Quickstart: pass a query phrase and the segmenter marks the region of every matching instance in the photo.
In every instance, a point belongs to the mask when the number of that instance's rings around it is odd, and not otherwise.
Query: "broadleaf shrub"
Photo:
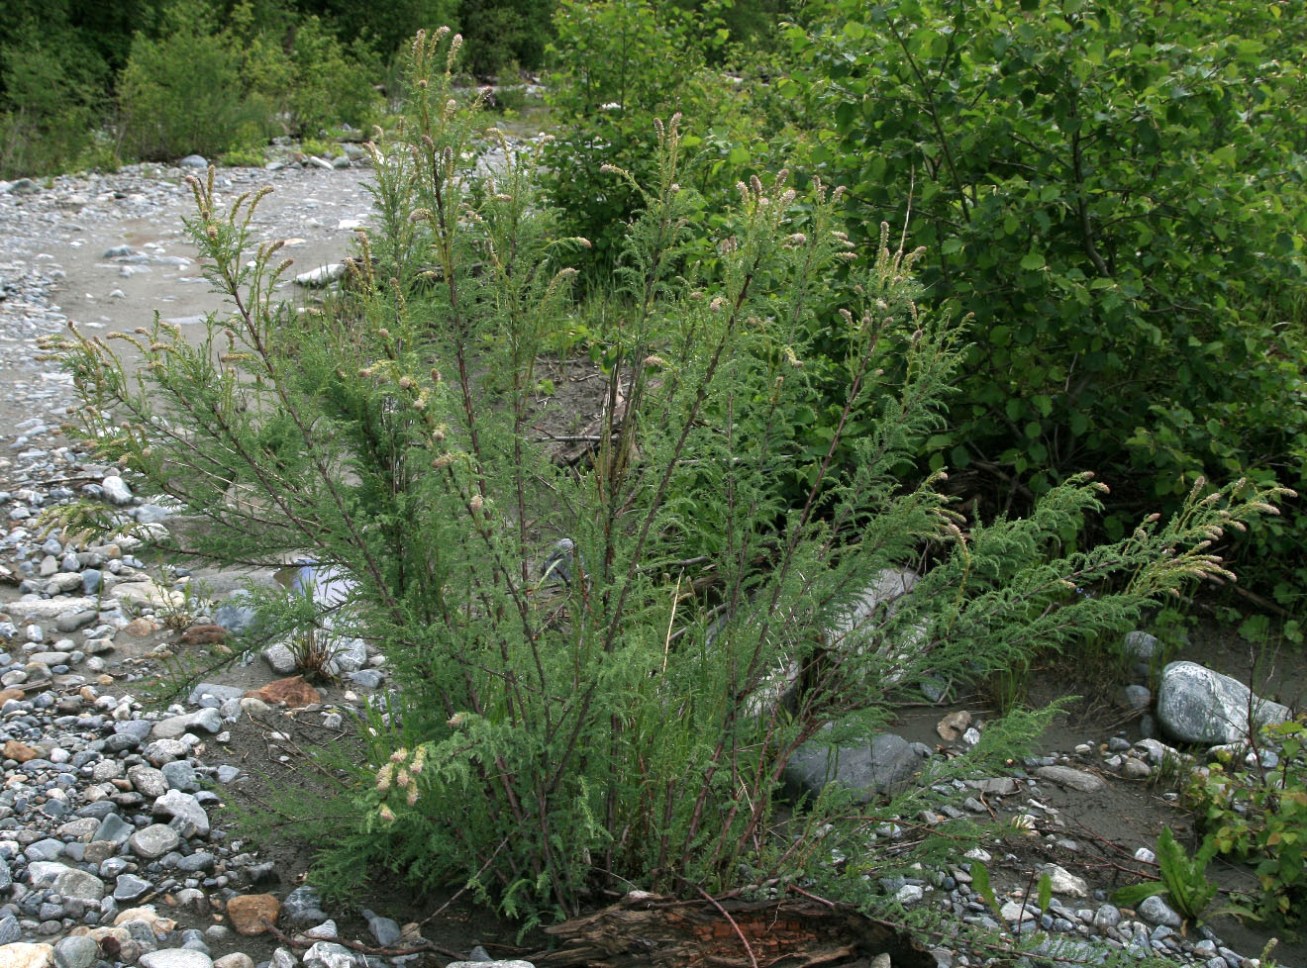
[[[777,83],[782,68],[764,53],[727,42],[732,31],[714,16],[641,0],[563,0],[554,15],[555,35],[549,50],[553,68],[546,95],[557,130],[545,150],[545,185],[549,199],[560,209],[568,229],[592,241],[592,249],[582,265],[608,273],[619,256],[628,224],[644,203],[630,183],[613,184],[599,169],[612,164],[632,174],[636,185],[653,179],[658,157],[655,121],[679,112],[689,119],[681,145],[679,177],[713,208],[729,203],[739,181],[784,167],[801,139],[799,113]],[[729,21],[744,31],[749,18],[736,19],[725,9]]]
[[[1248,755],[1253,763],[1229,759],[1192,772],[1185,794],[1196,811],[1208,850],[1251,864],[1255,871],[1258,885],[1257,908],[1261,915],[1294,931],[1302,930],[1307,902],[1307,873],[1304,868],[1307,828],[1307,727],[1299,720],[1266,727],[1257,745]],[[1277,767],[1265,771],[1257,761],[1262,750],[1275,750],[1279,759]]]
[[[243,127],[253,123],[258,129],[270,122],[262,107],[248,100],[241,76],[241,55],[228,32],[219,30],[211,13],[201,0],[177,0],[168,10],[165,34],[157,39],[137,33],[118,85],[125,151],[146,160],[173,160],[190,152],[215,156],[240,144]]]
[[[1307,130],[1301,113],[1307,82],[1298,54],[1307,38],[1307,10],[1301,2],[1123,4],[1074,0],[1041,4],[978,5],[950,0],[902,0],[869,6],[849,0],[830,0],[804,7],[805,22],[787,31],[797,69],[788,83],[818,119],[814,160],[847,187],[853,225],[910,222],[912,236],[931,253],[921,273],[934,307],[974,313],[973,339],[949,430],[930,437],[928,467],[951,467],[956,488],[994,508],[1021,507],[1068,473],[1094,466],[1117,491],[1107,527],[1121,534],[1142,506],[1176,506],[1196,477],[1247,476],[1297,487],[1307,480],[1307,315]],[[1256,557],[1258,588],[1291,610],[1307,586],[1307,516],[1297,511],[1244,541],[1241,553]]]
[[[112,152],[97,152],[95,125],[105,100],[101,92],[106,67],[70,28],[57,22],[40,24],[27,20],[12,28],[7,42],[0,46],[0,178],[53,172],[82,161],[112,160]]]
[[[395,137],[375,145],[376,219],[347,290],[324,307],[298,312],[277,299],[278,245],[251,246],[257,194],[219,211],[210,181],[192,180],[198,214],[188,223],[211,280],[236,301],[195,340],[164,321],[119,345],[75,336],[66,346],[88,436],[208,522],[190,532],[196,550],[225,559],[276,560],[304,547],[357,582],[340,618],[384,652],[399,691],[372,720],[319,869],[338,891],[376,866],[402,873],[419,885],[463,884],[508,914],[536,920],[571,913],[599,886],[718,889],[821,871],[841,836],[864,846],[874,817],[831,790],[779,838],[774,831],[783,769],[798,747],[836,723],[844,736],[872,729],[893,697],[928,675],[974,680],[1032,654],[1127,627],[1151,599],[1227,573],[1206,547],[1215,534],[1274,510],[1278,489],[1194,491],[1176,518],[1148,517],[1123,541],[1076,551],[1071,542],[1104,490],[1084,474],[1051,488],[1024,518],[968,523],[932,479],[906,486],[899,476],[927,436],[946,428],[945,397],[961,366],[960,332],[945,317],[920,310],[914,269],[921,254],[883,243],[871,262],[858,261],[837,216],[838,191],[791,189],[784,173],[741,183],[734,204],[715,208],[681,182],[679,118],[660,126],[647,179],[616,167],[597,173],[638,199],[596,323],[604,362],[592,371],[604,412],[587,460],[561,462],[539,439],[539,355],[577,311],[570,263],[587,243],[564,232],[541,196],[535,157],[509,149],[507,167],[478,181],[469,170],[478,113],[451,88],[456,49],[439,34],[416,41],[404,117]],[[810,406],[810,362],[827,327],[842,328],[844,395],[826,438],[796,447],[793,410]],[[915,591],[854,621],[854,607],[883,570],[916,564],[923,570]],[[951,771],[1008,754],[1039,717],[1016,714]],[[852,413],[867,415],[855,438],[844,439]],[[311,825],[325,813],[315,805],[297,818]],[[794,478],[808,482],[797,502],[788,491]]]

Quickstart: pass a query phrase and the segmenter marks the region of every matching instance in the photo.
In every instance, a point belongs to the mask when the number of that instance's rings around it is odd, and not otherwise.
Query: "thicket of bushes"
[[[552,194],[572,226],[596,240],[597,260],[606,259],[637,197],[594,176],[606,152],[637,172],[650,167],[653,116],[680,109],[687,115],[685,178],[708,197],[721,198],[737,180],[793,156],[830,183],[847,186],[847,214],[855,239],[875,245],[874,227],[887,220],[927,250],[920,273],[931,307],[970,320],[967,362],[950,405],[951,426],[925,440],[918,473],[948,467],[951,488],[985,516],[1023,508],[1066,474],[1092,467],[1115,487],[1105,533],[1121,535],[1142,507],[1178,505],[1198,477],[1277,480],[1302,491],[1307,484],[1307,79],[1297,52],[1307,43],[1307,7],[1299,0],[1273,4],[1063,2],[998,7],[945,0],[906,0],[869,6],[855,0],[824,0],[802,6],[803,21],[784,27],[769,56],[721,43],[702,21],[690,23],[641,0],[561,6],[551,99],[563,127],[551,152]],[[1262,603],[1292,618],[1307,600],[1307,514],[1294,507],[1283,519],[1233,541]],[[839,407],[818,406],[793,428],[796,435],[827,435]],[[843,339],[833,331],[823,344],[828,358],[840,358]]]
[[[198,152],[216,155],[233,148],[248,158],[273,135],[286,133],[316,139],[324,129],[346,123],[358,128],[378,119],[382,101],[374,89],[399,96],[398,58],[416,30],[446,25],[462,32],[465,46],[460,68],[472,77],[514,77],[520,69],[540,69],[546,62],[559,0],[398,0],[381,4],[350,0],[131,0],[110,4],[82,4],[64,0],[9,0],[0,21],[0,178],[34,175]],[[762,44],[771,37],[784,0],[744,5],[725,0],[681,0],[664,8],[687,25],[708,30],[720,49],[727,39]],[[579,14],[586,5],[570,5]]]
[[[10,0],[0,20],[0,177],[29,176],[144,159],[173,159],[194,152],[215,156],[229,150],[259,148],[278,133],[318,138],[324,129],[345,124],[365,128],[379,118],[384,102],[379,92],[397,75],[390,66],[418,28],[466,22],[470,70],[481,74],[541,65],[554,0],[406,0],[378,5],[349,0],[138,0],[109,4],[77,4],[64,0]]]
[[[964,362],[955,320],[922,309],[915,273],[924,252],[902,248],[884,225],[873,250],[859,252],[840,217],[841,193],[775,173],[741,179],[729,204],[681,179],[688,149],[676,116],[657,126],[646,179],[612,166],[597,175],[627,192],[638,212],[587,281],[606,309],[593,328],[606,411],[589,461],[556,462],[538,438],[541,353],[589,310],[574,294],[575,260],[589,243],[568,233],[538,187],[538,159],[510,150],[507,170],[481,181],[469,170],[478,116],[451,88],[452,50],[424,37],[415,51],[404,125],[376,147],[377,222],[349,289],[316,311],[278,303],[279,247],[253,246],[249,231],[258,196],[216,209],[212,182],[193,181],[198,213],[188,224],[212,281],[233,297],[231,313],[210,318],[201,340],[163,322],[124,339],[141,365],[130,369],[106,339],[75,339],[66,346],[88,440],[208,521],[187,538],[218,560],[280,559],[305,547],[358,580],[335,629],[353,629],[385,652],[399,692],[366,725],[367,759],[350,764],[338,799],[288,802],[294,820],[323,829],[325,886],[343,891],[377,865],[422,885],[463,885],[512,916],[546,919],[575,912],[597,888],[724,891],[741,885],[839,879],[851,896],[869,890],[865,871],[923,856],[878,854],[874,829],[910,801],[871,811],[832,789],[781,831],[777,811],[782,770],[798,746],[837,722],[844,738],[874,731],[895,696],[931,674],[960,683],[1026,662],[1041,650],[1092,644],[1133,624],[1146,604],[1207,578],[1229,577],[1207,543],[1275,511],[1277,489],[1193,487],[1179,515],[1144,517],[1123,541],[1093,545],[1081,536],[1105,489],[1083,474],[1052,486],[1022,518],[969,521],[940,489],[943,477],[903,480],[926,439],[947,429],[946,397]],[[972,755],[934,764],[927,786],[1012,756],[1037,722],[1021,714],[992,724]],[[850,629],[849,610],[884,569],[927,564],[915,591]],[[963,830],[949,827],[922,847],[956,853]],[[821,413],[826,433],[795,437],[806,413]]]

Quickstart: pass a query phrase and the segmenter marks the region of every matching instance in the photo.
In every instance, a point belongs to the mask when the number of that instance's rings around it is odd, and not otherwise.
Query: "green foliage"
[[[1133,906],[1150,896],[1163,893],[1167,895],[1173,908],[1186,919],[1198,920],[1218,893],[1218,887],[1206,876],[1206,871],[1217,850],[1210,840],[1206,840],[1194,857],[1190,858],[1185,850],[1175,839],[1169,827],[1165,827],[1158,837],[1156,854],[1161,878],[1160,882],[1148,882],[1120,889],[1112,895],[1115,903]]]
[[[811,117],[827,119],[813,157],[849,190],[852,224],[906,223],[930,253],[921,275],[938,307],[975,313],[976,324],[951,428],[928,440],[929,468],[951,467],[955,487],[999,507],[1019,507],[1068,473],[1091,465],[1113,483],[1119,510],[1106,521],[1119,534],[1138,509],[1159,499],[1172,508],[1198,475],[1307,482],[1306,332],[1307,136],[1302,113],[1307,82],[1299,53],[1307,39],[1307,9],[1301,1],[1131,4],[1069,0],[1040,4],[975,4],[952,0],[905,0],[869,6],[854,0],[832,0],[803,8],[809,23],[786,34],[799,68],[785,86],[807,100]],[[1257,555],[1264,587],[1288,607],[1307,589],[1307,516],[1298,514],[1262,527],[1245,541],[1244,553]]]
[[[28,20],[12,25],[0,50],[0,178],[55,172],[97,153],[93,124],[101,108],[105,64],[93,55],[72,28],[65,24]]]
[[[751,0],[745,3],[734,0],[675,0],[674,5],[686,11],[693,11],[701,22],[708,24],[716,31],[725,31],[724,39],[736,48],[746,48],[755,53],[761,53],[770,47],[783,14],[787,13],[791,5],[785,0]]]
[[[700,63],[686,20],[669,10],[658,11],[646,0],[562,0],[554,19],[557,38],[549,51],[556,68],[547,97],[550,107],[566,126],[547,150],[546,162],[553,173],[547,184],[552,201],[568,214],[570,230],[592,242],[595,261],[609,268],[617,258],[626,220],[633,215],[641,197],[633,186],[602,175],[601,166],[614,165],[632,173],[637,184],[646,182],[656,164],[654,118],[669,117],[681,108],[685,85]]]
[[[135,157],[166,161],[191,152],[215,156],[237,146],[242,126],[267,120],[245,97],[240,75],[241,57],[228,32],[218,30],[203,0],[176,0],[167,10],[168,32],[157,40],[138,33],[120,81],[120,102],[124,132],[124,147]]]
[[[546,45],[553,33],[552,19],[556,5],[554,0],[459,0],[457,21],[467,44],[466,66],[476,76],[500,75],[501,84],[510,66],[540,67],[544,61]]]
[[[209,522],[192,536],[205,554],[245,561],[307,548],[357,579],[350,622],[385,653],[401,690],[352,776],[351,824],[325,863],[336,872],[382,866],[421,884],[463,884],[510,915],[534,919],[572,912],[596,885],[724,889],[749,879],[817,872],[830,858],[825,822],[840,816],[848,840],[865,843],[871,819],[831,792],[782,840],[773,836],[781,773],[796,748],[834,722],[875,723],[893,697],[928,675],[975,680],[1033,653],[1131,626],[1147,601],[1226,573],[1204,547],[1219,527],[1241,527],[1283,496],[1277,489],[1194,492],[1174,519],[1148,518],[1122,542],[1077,550],[1076,535],[1102,491],[1086,474],[1049,489],[1027,518],[968,523],[930,480],[908,487],[898,477],[926,437],[945,426],[943,400],[960,367],[960,335],[944,318],[919,311],[914,254],[885,244],[868,265],[855,260],[836,215],[839,200],[817,183],[800,193],[782,175],[748,180],[730,207],[710,205],[680,178],[683,138],[675,121],[659,127],[649,181],[615,168],[595,174],[634,196],[636,210],[592,325],[606,414],[592,458],[574,470],[537,444],[537,358],[574,316],[570,262],[584,243],[562,231],[537,186],[538,159],[506,149],[507,169],[479,181],[469,171],[478,113],[451,88],[456,48],[439,34],[414,45],[406,111],[394,137],[376,145],[376,236],[365,241],[350,286],[322,310],[299,312],[277,301],[278,247],[250,241],[260,193],[217,209],[212,182],[192,181],[198,212],[188,225],[211,280],[234,301],[193,340],[163,321],[118,343],[75,338],[66,346],[89,438]],[[844,379],[831,432],[815,450],[791,438],[795,412],[811,406],[826,327],[842,326],[844,353],[827,366]],[[854,621],[864,588],[885,569],[928,561],[915,592]],[[1017,715],[992,724],[977,755],[994,755],[1002,739],[1039,719]]]
[[[1263,728],[1263,741],[1278,751],[1279,767],[1269,771],[1239,763],[1215,764],[1192,775],[1187,795],[1193,803],[1212,851],[1253,864],[1261,888],[1258,913],[1300,931],[1307,908],[1307,872],[1304,868],[1304,841],[1307,835],[1307,728],[1302,722],[1289,722]]]
[[[336,39],[317,18],[310,17],[296,27],[290,59],[293,70],[287,101],[295,130],[303,135],[315,136],[331,125],[343,122],[365,129],[377,118],[381,104],[370,79],[379,73],[379,64],[366,45],[356,42],[347,48]]]
[[[969,868],[972,879],[972,889],[1001,921],[1001,907],[991,883],[988,869],[985,864],[977,860],[970,863]]]
[[[386,61],[405,49],[418,29],[433,29],[440,25],[456,25],[460,23],[458,0],[390,0],[383,4],[366,4],[351,0],[296,0],[295,9],[302,15],[319,17],[324,23],[332,26],[339,40],[347,45],[358,39],[367,42],[376,56]]]
[[[779,92],[771,78],[780,68],[761,54],[752,51],[733,74],[724,68],[741,53],[714,3],[698,17],[673,5],[654,5],[645,0],[563,0],[555,16],[556,39],[550,49],[553,70],[546,96],[559,131],[546,149],[547,189],[571,230],[594,243],[588,265],[608,272],[620,251],[627,224],[636,214],[643,200],[628,181],[614,185],[599,170],[606,164],[629,171],[638,185],[653,178],[657,155],[656,119],[682,112],[692,126],[683,138],[680,174],[684,185],[694,188],[710,209],[731,202],[738,184],[753,175],[782,168],[797,140],[795,106]]]
[[[244,147],[225,152],[220,159],[221,165],[229,167],[253,167],[260,168],[264,166],[267,160],[265,153],[262,148]]]
[[[381,70],[370,50],[360,42],[346,48],[316,17],[305,17],[290,27],[284,19],[261,15],[248,0],[238,4],[221,30],[204,0],[176,0],[165,12],[170,29],[158,40],[138,34],[119,86],[127,149],[139,157],[165,159],[192,152],[210,155],[230,154],[245,160],[277,130],[315,136],[334,122],[365,126],[375,118],[381,103],[369,80]]]

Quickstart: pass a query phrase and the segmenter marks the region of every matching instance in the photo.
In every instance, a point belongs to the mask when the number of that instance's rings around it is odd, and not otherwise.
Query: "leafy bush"
[[[367,42],[376,56],[387,61],[406,50],[416,31],[443,24],[460,25],[459,0],[389,0],[381,4],[360,3],[355,0],[320,0],[310,8],[322,16],[323,22],[333,28],[338,39],[346,46],[360,40]],[[306,5],[300,5],[298,9],[306,9]]]
[[[318,18],[310,16],[294,22],[259,17],[250,3],[237,4],[228,24],[220,30],[203,0],[176,0],[167,11],[167,29],[158,40],[138,34],[119,85],[127,147],[140,157],[165,159],[192,152],[215,156],[230,151],[245,154],[265,144],[275,130],[315,137],[326,127],[342,122],[365,127],[376,117],[381,101],[370,80],[381,71],[375,57],[363,42],[344,46]]]
[[[575,469],[536,442],[539,350],[571,321],[571,259],[585,243],[561,233],[536,184],[537,160],[509,151],[507,169],[478,184],[465,167],[477,114],[452,92],[453,50],[419,36],[399,139],[375,146],[377,235],[365,241],[350,288],[323,310],[299,312],[276,301],[278,245],[251,250],[250,225],[261,194],[218,211],[211,183],[193,181],[198,213],[188,224],[212,280],[237,302],[193,343],[166,322],[124,339],[143,365],[130,374],[107,340],[78,338],[67,347],[89,437],[210,523],[193,534],[205,554],[256,561],[306,547],[356,578],[352,625],[386,653],[401,695],[373,720],[347,799],[351,829],[334,828],[321,870],[337,890],[379,864],[423,884],[464,884],[511,915],[541,917],[573,911],[597,885],[716,889],[823,867],[838,837],[825,824],[838,815],[863,850],[871,817],[828,794],[781,839],[773,833],[782,770],[797,747],[836,721],[853,734],[874,728],[890,699],[929,673],[967,680],[1031,654],[1129,625],[1149,599],[1225,573],[1204,542],[1268,510],[1279,491],[1194,493],[1182,517],[1145,520],[1125,542],[1070,551],[1082,519],[1097,510],[1101,488],[1084,475],[1049,490],[1027,518],[969,526],[930,481],[906,488],[896,475],[943,420],[943,397],[961,365],[956,329],[918,309],[913,254],[884,245],[871,265],[852,260],[833,195],[819,185],[800,195],[781,176],[742,183],[734,206],[712,210],[678,178],[681,137],[676,119],[660,130],[649,183],[612,168],[598,174],[639,199],[597,328],[605,365],[594,374],[606,403],[592,458]],[[823,450],[795,448],[790,411],[810,406],[818,314],[834,303],[827,324],[845,331],[843,415],[874,413],[854,440],[838,418]],[[913,594],[853,625],[850,610],[882,569],[920,561],[926,548],[931,563]],[[788,503],[775,471],[798,463],[809,486],[799,503]],[[996,723],[978,755],[1012,755]],[[1118,576],[1119,591],[1077,596]],[[841,445],[856,458],[842,465],[832,459]]]
[[[502,75],[507,67],[519,65],[537,69],[543,64],[546,46],[553,33],[552,18],[556,4],[551,0],[461,0],[458,4],[458,22],[467,45],[467,67],[475,76]]]
[[[168,10],[164,35],[156,40],[139,33],[133,42],[130,57],[118,84],[125,147],[132,155],[149,160],[169,160],[190,153],[217,155],[240,144],[242,127],[251,124],[259,128],[270,120],[260,106],[247,100],[241,77],[241,56],[229,33],[218,30],[208,7],[200,0],[177,0]]]
[[[564,127],[548,148],[545,159],[550,172],[547,185],[551,200],[566,213],[569,228],[592,242],[593,261],[610,269],[618,254],[625,223],[634,213],[640,197],[630,184],[602,176],[600,169],[610,163],[631,172],[638,184],[650,178],[657,163],[654,117],[668,117],[684,107],[682,97],[688,80],[700,64],[696,45],[690,41],[688,21],[671,11],[656,12],[648,0],[562,0],[555,16],[556,41],[551,46],[551,58],[557,68],[546,96],[551,108]]]
[[[96,127],[103,99],[101,93],[105,64],[91,54],[73,33],[49,24],[40,27],[29,21],[16,31],[0,51],[0,178],[57,172],[96,152]]]
[[[870,7],[854,0],[829,0],[803,8],[810,24],[787,32],[800,69],[785,84],[823,124],[815,159],[849,190],[852,224],[905,223],[931,254],[922,277],[937,307],[975,313],[974,335],[950,428],[928,440],[929,466],[954,468],[953,486],[998,507],[1019,507],[1068,473],[1092,465],[1117,485],[1117,510],[1106,522],[1120,534],[1138,509],[1158,499],[1173,507],[1198,475],[1307,483],[1307,316],[1307,181],[1307,130],[1302,114],[1307,78],[1298,55],[1307,39],[1307,10],[1302,3],[1140,4],[1065,2],[996,5],[937,0],[902,0]],[[1251,536],[1244,553],[1257,555],[1262,586],[1288,607],[1307,589],[1307,516],[1297,513]]]
[[[335,38],[317,17],[307,17],[297,25],[289,58],[293,69],[291,82],[286,95],[294,130],[307,137],[317,136],[330,125],[344,122],[366,129],[376,118],[381,107],[380,98],[373,87],[372,78],[381,73],[377,59],[363,43],[357,42],[346,47]]]
[[[1302,722],[1289,722],[1264,728],[1264,742],[1278,751],[1279,766],[1266,772],[1258,765],[1235,762],[1216,763],[1193,774],[1187,793],[1196,810],[1210,850],[1253,864],[1261,890],[1259,912],[1294,929],[1302,929],[1307,908],[1307,871],[1304,867],[1304,849],[1307,836],[1307,729]]]
[[[559,130],[545,152],[549,198],[562,210],[569,228],[594,243],[589,263],[607,272],[619,253],[627,222],[635,216],[643,200],[630,184],[614,184],[599,171],[607,163],[631,172],[637,184],[653,178],[657,155],[656,120],[681,111],[691,122],[681,144],[680,177],[713,207],[729,203],[740,180],[783,167],[799,139],[795,109],[778,91],[773,79],[779,68],[760,52],[750,51],[743,67],[727,70],[742,48],[729,44],[730,31],[720,20],[692,14],[673,5],[656,6],[644,0],[564,0],[554,17],[557,37],[549,50],[554,68],[546,95]]]

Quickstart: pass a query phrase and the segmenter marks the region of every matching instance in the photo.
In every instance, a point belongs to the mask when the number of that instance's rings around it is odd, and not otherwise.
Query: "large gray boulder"
[[[1291,713],[1286,706],[1256,697],[1243,683],[1193,662],[1171,662],[1163,671],[1157,697],[1157,717],[1166,733],[1180,742],[1208,745],[1238,742],[1248,738],[1250,714],[1254,727],[1287,721]]]
[[[787,791],[796,799],[805,796],[812,798],[819,794],[829,782],[857,792],[860,800],[866,802],[878,794],[896,792],[904,788],[921,767],[924,759],[921,744],[911,744],[899,735],[886,733],[875,736],[870,742],[852,743],[834,747],[816,738],[797,749],[784,770],[783,779]]]

